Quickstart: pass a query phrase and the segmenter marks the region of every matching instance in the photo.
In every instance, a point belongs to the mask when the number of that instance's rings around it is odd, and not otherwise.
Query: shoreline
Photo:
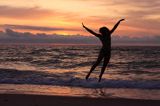
[[[101,98],[119,98],[134,99],[151,100],[160,100],[160,90],[138,89],[116,89],[110,88],[94,89],[86,88],[76,87],[60,86],[42,85],[37,85],[19,84],[0,84],[0,94],[23,94],[40,95],[44,95],[59,96],[76,97],[84,97]]]
[[[0,94],[0,106],[76,106],[74,105],[79,106],[114,106],[158,106],[160,105],[160,101],[158,100],[149,100],[137,99],[133,99],[115,98],[100,98],[82,97],[78,97],[66,96],[62,96],[44,95],[26,94]]]

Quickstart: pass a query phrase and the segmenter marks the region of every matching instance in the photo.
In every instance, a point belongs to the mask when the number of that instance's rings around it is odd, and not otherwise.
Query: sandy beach
[[[76,106],[74,105],[79,106],[158,106],[160,105],[160,101],[158,100],[140,100],[132,99],[114,98],[97,98],[81,97],[77,97],[59,96],[54,96],[42,95],[24,94],[0,94],[0,106]]]

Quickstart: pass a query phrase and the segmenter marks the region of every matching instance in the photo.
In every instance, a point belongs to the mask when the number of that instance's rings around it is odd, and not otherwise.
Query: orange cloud
[[[0,6],[0,17],[12,18],[25,19],[39,19],[53,15],[54,13],[53,11],[42,9],[38,7],[29,8],[23,7],[16,7],[4,6]]]
[[[57,30],[53,32],[57,33],[80,34],[88,35],[89,33],[86,32],[81,26],[81,22],[83,22],[89,27],[96,31],[98,31],[99,27],[103,26],[107,26],[110,30],[112,28],[117,21],[121,18],[126,18],[126,21],[120,25],[120,26],[114,34],[117,35],[129,35],[127,36],[134,35],[159,35],[160,33],[159,29],[160,25],[159,17],[160,17],[159,13],[160,7],[160,1],[158,0],[152,0],[154,1],[148,0],[112,0],[57,0],[34,0],[31,2],[27,0],[15,0],[15,2],[10,2],[10,0],[6,0],[4,1],[0,1],[0,3],[4,6],[0,6],[0,23],[3,24],[26,25],[31,26],[35,26],[56,27],[66,29],[73,29],[73,31],[69,30]],[[20,3],[15,3],[16,1]]]

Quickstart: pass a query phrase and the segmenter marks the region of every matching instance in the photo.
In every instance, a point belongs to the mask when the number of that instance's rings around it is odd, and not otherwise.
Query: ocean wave
[[[6,69],[0,69],[0,83],[3,84],[26,84],[45,85],[52,85],[65,86],[76,87],[93,88],[128,88],[135,89],[133,88],[144,89],[160,89],[160,81],[154,81],[130,80],[118,80],[102,79],[102,82],[98,83],[96,78],[92,78],[87,81],[85,80],[86,79],[74,77],[79,73],[77,72],[73,72],[55,73],[51,73],[38,71],[30,70],[24,70]]]

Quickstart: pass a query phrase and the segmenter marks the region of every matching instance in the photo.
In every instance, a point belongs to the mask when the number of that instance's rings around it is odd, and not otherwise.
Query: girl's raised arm
[[[118,21],[115,25],[110,32],[111,33],[113,33],[116,29],[120,23],[120,22],[125,20],[126,19],[122,19]]]
[[[89,32],[97,37],[100,37],[100,34],[95,33],[95,32],[88,28],[82,23],[83,28],[84,28]]]

